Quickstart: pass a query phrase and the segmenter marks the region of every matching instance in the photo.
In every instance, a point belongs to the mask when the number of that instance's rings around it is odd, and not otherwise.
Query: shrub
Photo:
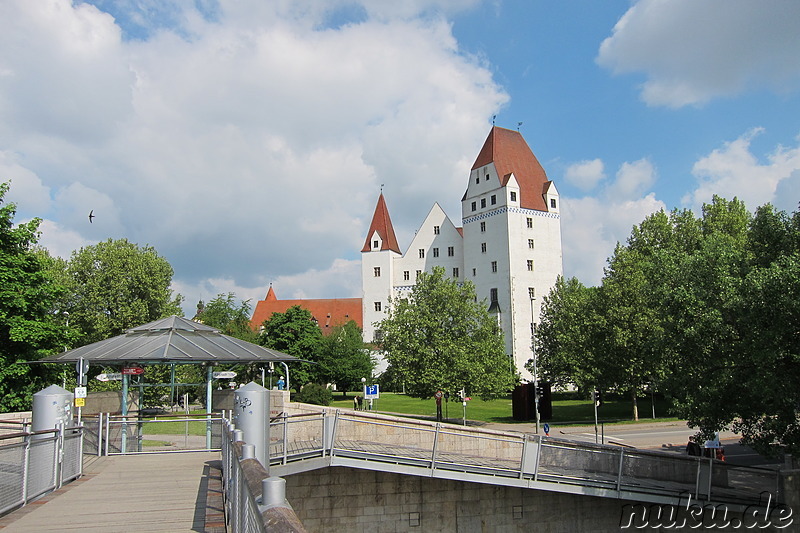
[[[328,388],[323,385],[312,383],[308,383],[302,387],[295,397],[295,401],[311,404],[329,406],[332,400],[332,393]]]

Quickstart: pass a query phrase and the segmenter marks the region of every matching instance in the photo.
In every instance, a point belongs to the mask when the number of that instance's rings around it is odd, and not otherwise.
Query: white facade
[[[525,381],[532,378],[524,366],[532,356],[531,343],[532,324],[538,323],[542,297],[548,294],[562,270],[560,219],[560,199],[555,185],[544,177],[544,173],[518,133],[494,128],[469,176],[469,182],[462,200],[462,230],[457,229],[438,204],[434,205],[404,253],[383,249],[387,231],[374,221],[383,216],[388,222],[388,213],[378,213],[386,207],[381,196],[368,241],[362,253],[362,294],[364,339],[368,342],[376,340],[375,323],[383,319],[390,297],[406,297],[420,271],[431,271],[433,266],[443,266],[447,274],[461,281],[468,280],[475,284],[478,300],[485,300],[490,311],[496,315],[504,333],[507,354]],[[520,141],[541,172],[539,182],[532,183],[528,155],[519,149]],[[514,171],[500,174],[518,161],[529,165],[521,168],[527,175],[519,181]],[[515,142],[511,155],[504,153],[503,136]],[[498,155],[485,157],[487,146]],[[378,374],[385,369],[385,364],[379,364]],[[532,209],[531,204],[545,209]]]

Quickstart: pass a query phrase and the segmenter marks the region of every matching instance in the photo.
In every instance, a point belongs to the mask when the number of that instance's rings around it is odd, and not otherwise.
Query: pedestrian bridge
[[[665,504],[678,504],[691,496],[694,501],[723,504],[732,509],[757,504],[766,492],[780,499],[783,492],[780,473],[772,469],[730,465],[713,459],[686,456],[607,445],[598,445],[527,434],[480,429],[367,413],[344,411],[327,411],[318,413],[283,415],[272,422],[270,432],[270,473],[276,476],[288,476],[321,468],[338,466],[479,483]]]

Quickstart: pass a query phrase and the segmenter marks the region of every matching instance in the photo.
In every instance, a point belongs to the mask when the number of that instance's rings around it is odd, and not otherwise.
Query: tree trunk
[[[632,399],[633,415],[633,419],[636,421],[640,420],[639,419],[638,411],[637,396],[635,388],[632,392]]]

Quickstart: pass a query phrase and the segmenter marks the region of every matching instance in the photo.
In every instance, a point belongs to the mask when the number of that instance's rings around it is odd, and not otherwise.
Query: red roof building
[[[293,306],[297,305],[309,311],[320,328],[323,334],[327,334],[336,326],[343,325],[351,320],[355,321],[359,328],[363,328],[362,300],[358,298],[314,299],[294,299],[278,300],[274,290],[271,285],[265,299],[257,302],[250,324],[251,328],[257,331],[265,321],[270,319],[274,313],[283,313]]]

